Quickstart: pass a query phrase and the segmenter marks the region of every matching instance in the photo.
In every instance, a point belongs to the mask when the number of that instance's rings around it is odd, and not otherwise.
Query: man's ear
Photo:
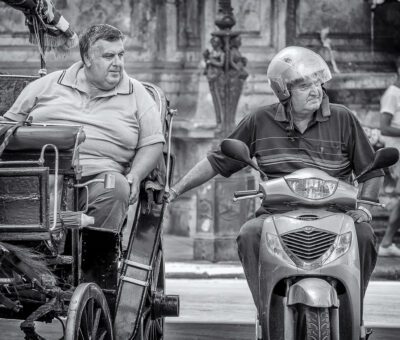
[[[87,67],[90,67],[91,65],[91,60],[88,55],[85,55],[83,58],[84,65]]]

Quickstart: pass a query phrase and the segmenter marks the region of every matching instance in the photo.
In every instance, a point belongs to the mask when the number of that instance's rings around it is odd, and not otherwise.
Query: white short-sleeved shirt
[[[131,78],[124,72],[122,79],[115,89],[102,92],[91,98],[77,78],[78,73],[83,67],[83,62],[77,62],[66,70],[54,72],[29,84],[22,92],[13,105],[4,116],[10,119],[18,121],[24,120],[29,116],[36,122],[59,123],[79,125],[83,125],[86,137],[80,148],[80,162],[83,176],[93,175],[106,171],[115,171],[123,173],[133,158],[137,149],[149,145],[164,142],[160,115],[156,104],[151,96],[140,82]]]
[[[391,126],[400,129],[400,88],[391,84],[385,92],[381,99],[381,106],[380,110],[381,114],[386,113],[392,115]],[[394,147],[400,150],[400,137],[388,136],[382,136],[386,147]],[[398,162],[390,168],[392,175],[397,181],[396,191],[400,193],[400,162]]]
[[[392,85],[387,88],[381,99],[380,108],[380,113],[387,113],[392,115],[391,126],[400,129],[400,88],[396,86]],[[382,136],[385,142],[385,146],[394,147],[400,148],[400,137]]]

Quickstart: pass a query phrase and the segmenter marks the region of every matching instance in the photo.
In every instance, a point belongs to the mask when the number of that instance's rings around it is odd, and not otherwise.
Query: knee
[[[263,222],[263,220],[257,219],[252,219],[248,221],[241,227],[237,237],[237,242],[239,247],[239,249],[241,244],[257,241],[258,243],[260,238]]]

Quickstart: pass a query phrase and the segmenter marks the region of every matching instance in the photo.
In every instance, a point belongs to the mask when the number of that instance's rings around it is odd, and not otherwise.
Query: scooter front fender
[[[335,289],[326,281],[322,279],[316,278],[305,278],[290,286],[288,296],[287,305],[290,306],[297,304],[303,304],[312,307],[326,308],[333,307],[339,308],[339,300]]]

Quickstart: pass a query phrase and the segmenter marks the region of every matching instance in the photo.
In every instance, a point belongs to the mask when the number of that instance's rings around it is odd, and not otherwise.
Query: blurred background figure
[[[381,99],[381,107],[380,128],[385,142],[385,146],[390,147],[397,147],[400,151],[400,56],[396,61],[397,78],[396,82],[388,87]],[[389,169],[391,177],[395,180],[395,184],[393,186],[393,193],[396,197],[396,203],[391,207],[391,211],[389,219],[388,225],[378,251],[379,256],[396,256],[400,257],[400,249],[393,242],[393,238],[400,226],[400,201],[399,197],[400,191],[400,164],[399,162]]]

